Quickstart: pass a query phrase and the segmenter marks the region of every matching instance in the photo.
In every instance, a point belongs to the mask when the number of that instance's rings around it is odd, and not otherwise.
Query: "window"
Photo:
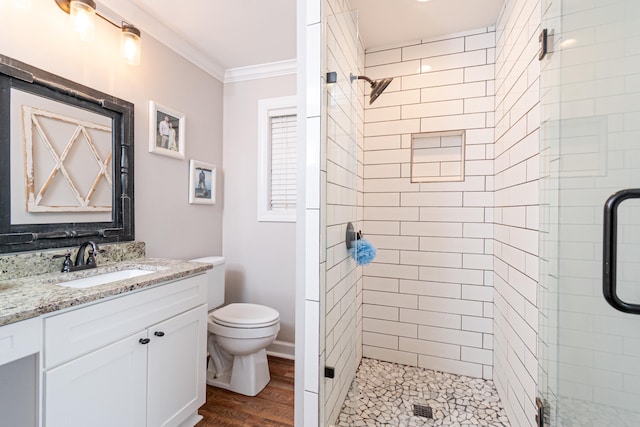
[[[258,129],[259,133],[258,144],[259,161],[258,170],[258,221],[294,222],[296,217],[296,175],[297,171],[296,152],[296,96],[264,99],[259,101],[259,108]]]

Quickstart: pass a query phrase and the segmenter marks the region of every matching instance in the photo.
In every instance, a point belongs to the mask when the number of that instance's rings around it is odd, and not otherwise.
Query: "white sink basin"
[[[113,282],[132,278],[152,273],[155,271],[137,269],[127,269],[118,271],[100,274],[94,276],[86,277],[68,281],[55,283],[60,286],[81,289],[88,288]]]

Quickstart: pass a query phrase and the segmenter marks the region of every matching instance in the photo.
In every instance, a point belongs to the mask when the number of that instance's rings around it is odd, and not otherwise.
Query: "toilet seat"
[[[242,303],[233,303],[211,312],[209,316],[210,321],[222,326],[233,328],[260,328],[272,326],[279,322],[279,315],[278,311],[270,307],[256,304]]]

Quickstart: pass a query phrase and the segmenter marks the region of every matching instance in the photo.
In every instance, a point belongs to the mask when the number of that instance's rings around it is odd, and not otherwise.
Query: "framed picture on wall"
[[[150,137],[149,144],[149,152],[163,155],[180,159],[185,159],[185,115],[177,111],[150,101],[149,104],[149,133]]]
[[[216,200],[216,195],[215,191],[216,187],[216,166],[208,163],[197,161],[197,160],[190,160],[189,177],[189,204],[215,204]]]

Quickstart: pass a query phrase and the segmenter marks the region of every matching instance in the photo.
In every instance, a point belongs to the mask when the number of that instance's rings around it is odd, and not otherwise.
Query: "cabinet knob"
[[[158,331],[154,332],[154,335],[158,337],[162,337],[166,334],[165,333],[161,331]]]
[[[149,338],[143,338],[139,339],[139,341],[141,344],[147,344],[151,341],[150,340]]]

